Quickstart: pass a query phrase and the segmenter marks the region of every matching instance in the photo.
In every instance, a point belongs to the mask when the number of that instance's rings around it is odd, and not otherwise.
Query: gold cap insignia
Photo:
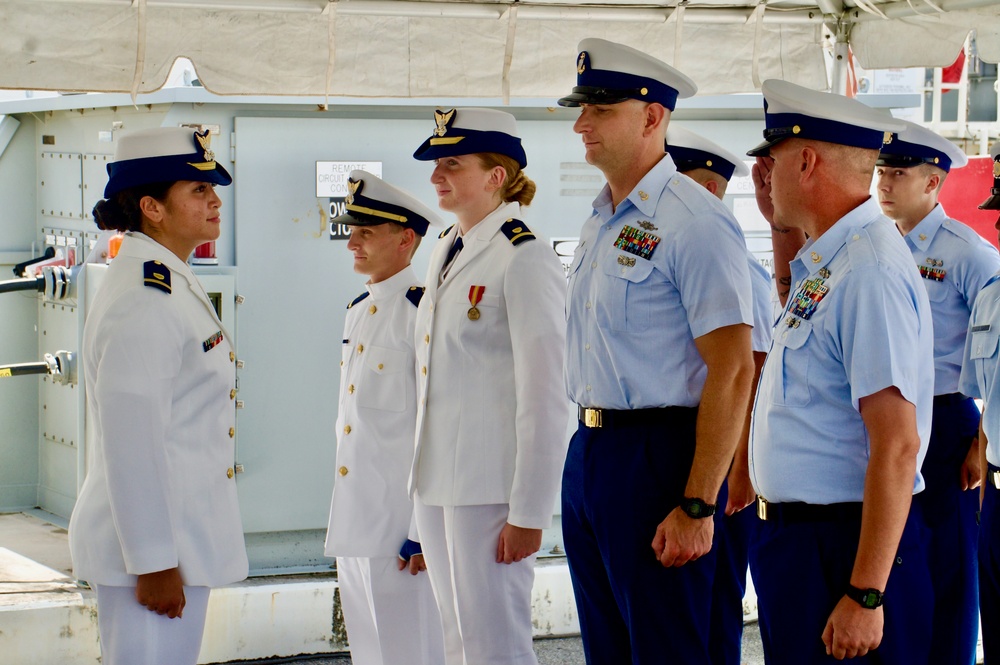
[[[889,144],[892,142],[893,138],[893,133],[888,131],[884,133],[883,142],[883,144]]]
[[[434,115],[436,126],[434,131],[434,135],[440,137],[445,135],[453,120],[456,113],[456,108],[448,111],[443,111],[435,110]]]
[[[206,129],[204,132],[194,132],[194,137],[197,144],[203,152],[203,162],[188,162],[188,164],[199,170],[208,171],[216,170],[216,165],[214,152],[210,148],[211,136],[210,131]]]
[[[994,162],[994,166],[993,173],[994,178],[1000,178],[1000,160]]]
[[[586,65],[588,58],[587,52],[585,51],[579,54],[577,66],[577,71],[578,75],[582,75],[586,70]]]
[[[360,180],[358,181],[348,178],[347,183],[348,193],[344,200],[348,204],[354,204],[354,196],[362,190],[364,182]]]

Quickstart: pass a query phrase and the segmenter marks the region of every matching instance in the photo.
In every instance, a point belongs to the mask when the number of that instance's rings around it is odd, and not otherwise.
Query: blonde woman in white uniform
[[[213,187],[232,183],[232,178],[214,159],[207,135],[183,128],[160,128],[123,135],[119,140],[104,199],[94,209],[100,227],[128,232],[92,303],[84,329],[82,358],[91,446],[87,474],[70,522],[69,535],[75,575],[96,588],[103,665],[195,665],[200,648],[210,588],[245,579],[248,568],[233,472],[235,424],[235,354],[230,339],[203,288],[185,262],[197,245],[219,237],[221,202]]]
[[[532,232],[523,220],[521,206],[530,203],[536,187],[521,171],[527,163],[513,116],[499,111],[463,108],[435,113],[436,128],[414,155],[419,160],[436,162],[431,179],[441,208],[456,215],[458,223],[443,233],[431,256],[424,295],[417,312],[416,334],[418,403],[415,456],[411,478],[417,527],[444,629],[447,665],[533,665],[530,601],[535,555],[541,545],[542,529],[550,526],[565,452],[569,405],[563,387],[565,276],[550,243]]]

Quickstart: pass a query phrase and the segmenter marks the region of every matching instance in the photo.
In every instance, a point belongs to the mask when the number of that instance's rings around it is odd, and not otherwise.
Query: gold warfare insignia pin
[[[586,64],[588,57],[585,51],[579,54],[577,66],[577,71],[578,75],[582,75],[586,70]]]
[[[819,276],[824,279],[828,279],[829,278],[831,274],[829,270],[825,267],[822,267],[818,272]]]
[[[354,202],[354,196],[362,190],[363,181],[355,181],[352,179],[348,178],[347,184],[348,192],[347,196],[345,197],[345,201],[348,205],[352,205]]]
[[[434,113],[436,127],[433,133],[436,136],[441,137],[445,135],[457,110],[453,109],[448,111],[443,111],[435,110]]]
[[[650,231],[654,231],[659,229],[650,222],[644,220],[639,222],[639,226],[645,230]]]

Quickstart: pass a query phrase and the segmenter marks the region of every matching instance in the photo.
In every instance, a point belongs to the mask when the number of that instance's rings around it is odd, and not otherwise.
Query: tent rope
[[[337,0],[329,0],[322,13],[327,15],[328,21],[328,57],[326,73],[324,102],[321,110],[325,111],[329,109],[329,99],[335,64],[335,37],[337,5]]]
[[[680,61],[681,53],[684,14],[689,0],[681,0],[677,5],[674,15],[676,19],[674,48],[673,65],[676,69],[681,69]]]
[[[515,0],[508,10],[508,23],[502,77],[502,96],[504,105],[509,105],[510,101],[510,71],[512,63],[516,31],[518,7],[518,0]]]
[[[146,51],[146,0],[132,0],[132,7],[137,8],[137,48],[135,69],[130,94],[133,105],[137,108],[136,100],[139,88],[141,84],[145,65]]]
[[[767,0],[761,0],[757,5],[749,18],[748,16],[748,22],[752,20],[755,24],[754,44],[751,73],[753,85],[757,89],[761,89],[760,66],[760,60],[761,46],[763,31],[764,13],[766,9]]]

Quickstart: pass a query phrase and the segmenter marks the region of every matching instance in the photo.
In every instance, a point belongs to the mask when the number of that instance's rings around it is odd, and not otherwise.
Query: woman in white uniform
[[[235,354],[229,337],[203,288],[185,261],[197,245],[219,238],[221,202],[213,187],[233,182],[226,170],[214,161],[207,136],[186,128],[160,128],[129,133],[119,139],[104,197],[93,210],[100,227],[128,232],[90,307],[84,330],[82,355],[90,447],[87,475],[70,521],[69,536],[75,575],[96,589],[103,664],[108,665],[195,665],[202,638],[210,588],[246,578],[248,568],[234,478],[235,394]]]
[[[541,545],[542,529],[550,526],[565,453],[569,406],[563,386],[565,276],[550,242],[534,234],[523,221],[521,206],[529,204],[536,188],[522,171],[527,162],[513,116],[500,111],[463,108],[435,113],[436,129],[413,156],[436,164],[431,178],[441,209],[454,213],[459,222],[443,233],[431,256],[424,295],[417,310],[416,335],[418,403],[415,457],[411,477],[417,528],[443,624],[447,665],[536,665],[532,642],[530,602],[535,554]]]

